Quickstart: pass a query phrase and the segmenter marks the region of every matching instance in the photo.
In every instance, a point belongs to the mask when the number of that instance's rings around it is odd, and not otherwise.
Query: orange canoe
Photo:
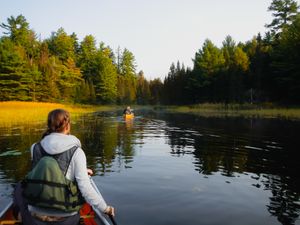
[[[131,114],[123,114],[124,119],[130,119],[134,118],[134,114],[133,113]]]
[[[84,222],[81,224],[88,225],[110,225],[106,219],[101,213],[94,210],[93,209],[89,204],[85,203],[81,209],[80,212],[81,220]],[[0,225],[4,225],[23,224],[18,220],[14,218],[12,210],[12,202],[10,202],[0,213]]]

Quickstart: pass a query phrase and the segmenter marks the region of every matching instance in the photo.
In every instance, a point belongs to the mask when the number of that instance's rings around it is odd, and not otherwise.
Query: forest
[[[300,105],[300,18],[299,7],[296,1],[290,0],[273,0],[268,9],[272,13],[273,19],[271,23],[266,25],[266,34],[255,34],[251,40],[244,43],[235,41],[229,34],[219,48],[211,40],[207,39],[195,54],[193,58],[193,68],[187,68],[180,62],[171,64],[169,71],[164,80],[157,79],[147,80],[144,75],[143,71],[136,72],[137,67],[134,54],[126,48],[114,50],[109,46],[102,42],[98,45],[94,36],[86,35],[81,42],[75,33],[67,34],[63,27],[51,33],[50,37],[44,40],[40,39],[34,30],[30,28],[29,23],[23,15],[12,16],[0,25],[4,31],[0,39],[0,101],[9,101],[13,100],[89,104],[150,104],[183,105],[205,103],[260,103],[269,102],[286,105]]]

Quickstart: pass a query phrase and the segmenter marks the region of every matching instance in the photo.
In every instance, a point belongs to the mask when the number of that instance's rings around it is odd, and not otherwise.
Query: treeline
[[[29,24],[24,16],[20,15],[15,18],[12,16],[7,19],[7,23],[2,23],[0,26],[5,30],[4,34],[0,39],[0,101],[14,100],[33,101],[67,102],[101,104],[114,103],[136,103],[147,104],[153,101],[152,96],[156,96],[155,90],[152,86],[156,83],[155,80],[150,82],[145,79],[142,71],[136,74],[136,64],[134,54],[127,49],[122,50],[118,48],[116,53],[108,46],[101,42],[97,47],[95,37],[87,34],[80,43],[75,33],[68,35],[62,27],[57,31],[52,33],[50,37],[44,40],[39,40],[35,32],[29,28]]]
[[[290,0],[273,0],[268,10],[273,12],[273,21],[266,26],[268,30],[264,35],[258,34],[251,40],[244,43],[236,43],[231,36],[227,36],[220,47],[216,46],[213,42],[207,39],[202,46],[195,54],[193,61],[193,68],[187,68],[179,63],[170,65],[170,70],[163,82],[159,79],[149,80],[145,79],[143,72],[136,72],[136,64],[134,54],[127,49],[114,51],[103,43],[97,46],[95,37],[87,34],[80,43],[75,33],[68,35],[62,27],[45,40],[39,40],[35,32],[30,27],[24,16],[11,17],[7,19],[7,23],[2,23],[0,26],[6,30],[0,40],[0,101],[13,100],[88,103],[95,104],[99,103],[104,104],[110,103],[125,104],[133,103],[142,104],[193,104],[205,102],[226,103],[249,103],[272,102],[283,104],[300,104],[300,18],[299,7],[296,1]]]
[[[269,8],[273,13],[274,18],[271,24],[265,26],[269,29],[263,36],[260,33],[251,40],[244,43],[236,43],[231,36],[227,36],[219,49],[213,42],[207,39],[201,48],[195,54],[193,61],[193,69],[186,68],[178,62],[176,66],[173,62],[170,68],[170,72],[164,81],[164,86],[162,92],[162,99],[165,104],[191,104],[205,102],[217,102],[226,103],[233,102],[240,103],[249,102],[253,103],[266,102],[275,102],[281,104],[300,104],[300,20],[299,7],[295,1],[289,0],[273,0]]]

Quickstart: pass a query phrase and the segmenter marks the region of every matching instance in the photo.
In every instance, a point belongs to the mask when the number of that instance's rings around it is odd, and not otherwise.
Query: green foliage
[[[2,23],[0,26],[1,27],[8,31],[3,33],[6,34],[10,37],[10,39],[16,44],[22,45],[24,46],[25,45],[28,38],[30,32],[29,27],[29,23],[28,23],[23,15],[20,15],[16,17],[16,18],[12,16],[6,20],[8,24],[7,24]]]
[[[0,40],[0,98],[3,102],[3,100],[15,100],[19,99],[24,100],[30,100],[29,93],[28,94],[29,88],[28,86],[31,82],[30,75],[26,73],[26,62],[24,58],[24,48],[15,45],[11,39],[5,37]]]
[[[96,42],[95,38],[91,35],[87,35],[89,36],[85,36],[79,47],[78,62],[79,67],[80,67],[83,74],[84,79],[90,81],[95,82],[95,75],[97,72],[97,65],[96,61],[97,53]]]
[[[82,76],[79,68],[77,68],[73,59],[69,58],[61,65],[60,72],[61,70],[60,75],[58,83],[58,87],[60,91],[62,99],[65,101],[73,101],[75,96],[76,91],[76,87],[80,85],[80,81],[82,81]]]
[[[74,37],[69,36],[64,30],[63,28],[59,28],[57,32],[53,32],[50,38],[47,40],[49,49],[51,54],[57,56],[60,60],[64,62],[70,58],[74,59],[75,57],[75,42]]]
[[[96,39],[91,35],[87,35],[79,45],[76,33],[68,35],[62,27],[52,34],[49,38],[43,41],[37,40],[35,33],[29,28],[29,24],[26,20],[24,16],[20,15],[15,18],[12,16],[7,19],[7,24],[3,23],[0,26],[5,29],[5,36],[1,37],[0,42],[0,100],[21,100],[61,102],[98,103],[115,103],[118,98],[120,104],[125,103],[134,103],[136,100],[137,84],[135,70],[136,66],[134,56],[129,50],[124,49],[121,56],[118,54],[118,65],[115,61],[116,59],[112,50],[101,43],[99,48],[96,47]]]
[[[111,49],[107,47],[104,47],[104,43],[100,48],[97,55],[97,65],[98,71],[96,79],[96,95],[99,101],[103,103],[113,103],[116,101],[117,95],[117,69],[112,60],[110,57],[111,55]]]
[[[137,84],[136,79],[137,81],[136,71],[136,67],[134,55],[128,50],[125,48],[121,56],[118,56],[119,60],[118,71],[119,69],[118,86],[118,101],[119,103],[123,102],[127,104],[136,102],[136,92]]]
[[[149,84],[150,94],[151,95],[150,100],[150,104],[156,105],[161,103],[162,95],[163,90],[164,86],[162,82],[159,78],[157,78],[153,80],[150,80]]]
[[[126,48],[122,50],[119,46],[115,55],[110,47],[102,43],[97,48],[96,39],[91,35],[86,35],[80,43],[76,34],[68,35],[62,27],[45,40],[38,40],[34,31],[30,29],[29,24],[23,15],[7,18],[7,23],[1,23],[1,27],[5,30],[4,34],[0,39],[0,101],[11,100],[38,101],[91,103],[148,104],[197,104],[203,102],[221,103],[227,105],[231,103],[256,103],[269,101],[287,104],[299,104],[300,100],[300,63],[299,47],[300,39],[300,19],[297,2],[290,0],[273,0],[269,8],[273,13],[274,19],[267,27],[271,29],[264,35],[259,34],[246,43],[236,43],[231,36],[227,36],[220,47],[216,46],[213,42],[207,39],[195,54],[193,61],[193,69],[187,68],[179,62],[171,64],[169,72],[163,82],[159,79],[148,81],[142,71],[136,74],[136,64],[134,55]]]
[[[272,66],[272,72],[275,82],[274,86],[276,87],[276,95],[274,96],[277,100],[291,102],[300,102],[300,56],[299,52],[300,46],[300,15],[298,15],[293,23],[289,26],[283,29],[279,43],[278,47],[274,51],[272,56],[273,58],[271,66]]]
[[[198,71],[202,74],[206,76],[212,75],[223,69],[225,63],[225,59],[223,54],[222,53],[211,41],[207,39],[204,43],[202,49],[197,52],[195,56],[194,63],[194,70]]]
[[[297,14],[297,11],[299,7],[296,1],[292,0],[273,0],[271,4],[268,9],[268,10],[274,12],[271,14],[275,17],[274,18],[270,24],[265,26],[272,29],[271,30],[275,33],[280,32],[284,27],[290,24],[294,21]]]
[[[144,104],[142,105],[149,104],[150,102],[150,98],[151,96],[149,82],[145,79],[143,71],[141,71],[138,73],[137,82],[137,103],[140,104]]]

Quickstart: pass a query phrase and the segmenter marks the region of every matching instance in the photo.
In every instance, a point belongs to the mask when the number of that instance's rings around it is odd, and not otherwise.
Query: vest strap
[[[27,178],[24,183],[25,183],[26,186],[27,183],[40,184],[44,184],[49,186],[58,187],[66,187],[66,185],[65,184],[57,183],[49,181],[36,179],[29,179]]]

